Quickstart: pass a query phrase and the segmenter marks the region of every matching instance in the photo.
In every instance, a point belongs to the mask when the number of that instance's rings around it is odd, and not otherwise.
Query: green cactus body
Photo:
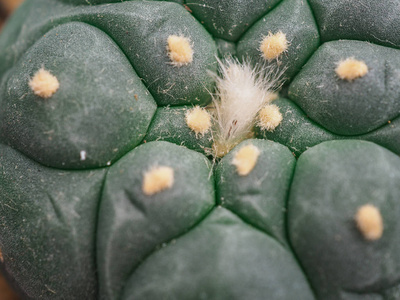
[[[0,38],[0,266],[23,298],[30,299],[257,299],[379,300],[400,299],[400,101],[400,7],[395,0],[373,3],[369,1],[236,0],[216,1],[27,0],[9,21]]]

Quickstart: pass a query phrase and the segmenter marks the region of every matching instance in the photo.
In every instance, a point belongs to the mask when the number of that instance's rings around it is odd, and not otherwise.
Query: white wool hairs
[[[217,157],[221,157],[228,153],[232,148],[245,139],[251,137],[258,113],[262,107],[271,102],[274,98],[275,93],[282,85],[282,78],[283,71],[274,66],[268,65],[264,65],[253,67],[247,59],[242,63],[231,57],[224,60],[218,60],[219,66],[219,76],[215,75],[216,79],[216,91],[213,95],[213,105],[215,109],[213,127],[213,137],[214,143],[213,155]]]

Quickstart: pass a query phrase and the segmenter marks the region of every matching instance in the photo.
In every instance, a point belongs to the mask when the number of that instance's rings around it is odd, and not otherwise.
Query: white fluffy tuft
[[[213,97],[213,102],[215,109],[213,136],[214,140],[214,155],[220,157],[226,154],[239,143],[245,139],[251,137],[256,119],[257,115],[261,108],[272,101],[275,95],[274,93],[280,86],[281,82],[280,78],[283,72],[271,66],[256,67],[252,67],[248,60],[241,64],[237,59],[230,58],[222,62],[219,59],[219,68],[220,76],[216,76],[216,85],[217,91]]]

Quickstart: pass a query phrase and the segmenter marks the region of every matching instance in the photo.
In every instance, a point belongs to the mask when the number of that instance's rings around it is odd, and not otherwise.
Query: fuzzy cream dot
[[[278,105],[271,104],[267,105],[261,109],[258,115],[258,125],[261,129],[269,131],[274,131],[276,127],[280,124],[283,119],[282,113],[281,115]]]
[[[198,106],[197,106],[192,109],[188,110],[185,117],[188,127],[192,130],[197,134],[199,134],[203,135],[207,132],[208,132],[211,127],[211,117],[209,113],[205,109]]]
[[[150,196],[158,193],[164,190],[169,189],[173,186],[174,180],[174,171],[171,167],[161,166],[152,169],[145,173],[144,176],[142,188],[144,194]]]
[[[289,43],[286,38],[286,35],[280,31],[272,35],[271,31],[267,36],[265,36],[261,41],[259,49],[265,59],[269,61],[277,58],[288,49],[289,45]]]
[[[365,63],[364,61],[357,60],[353,58],[348,58],[344,60],[343,60],[338,63],[336,68],[335,71],[338,77],[343,80],[352,81],[355,79],[365,76],[368,72],[368,67]]]
[[[249,174],[254,168],[257,162],[258,158],[260,154],[260,150],[255,146],[250,144],[241,148],[235,155],[232,161],[232,165],[236,166],[237,173],[241,176],[245,176]]]
[[[355,216],[356,223],[358,228],[366,240],[377,240],[381,238],[383,233],[383,222],[381,214],[378,208],[370,204],[367,204],[360,207],[357,212]]]
[[[193,51],[191,43],[189,39],[183,36],[170,35],[167,40],[167,49],[169,57],[172,62],[172,64],[179,67],[180,66],[187,65],[193,61]]]
[[[40,68],[29,81],[29,85],[33,92],[37,95],[43,98],[49,98],[58,90],[60,85],[58,79],[48,71],[43,68]]]

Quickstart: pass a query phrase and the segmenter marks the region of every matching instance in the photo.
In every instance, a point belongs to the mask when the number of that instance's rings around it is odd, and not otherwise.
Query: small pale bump
[[[271,32],[266,36],[264,37],[260,43],[259,50],[262,54],[263,58],[269,61],[277,58],[288,49],[289,45],[289,43],[287,40],[286,36],[287,35],[280,31],[274,34]]]
[[[87,156],[87,155],[86,151],[82,150],[81,152],[80,150],[80,159],[81,161],[85,161]]]
[[[235,155],[233,161],[232,159],[232,164],[237,167],[236,168],[237,173],[241,176],[246,176],[253,170],[257,163],[259,155],[260,155],[260,150],[255,146],[250,144],[241,148]]]
[[[278,106],[274,104],[269,104],[271,105],[267,105],[261,109],[258,115],[258,126],[263,130],[271,131],[271,132],[275,130],[275,128],[279,126],[279,125],[283,119],[283,117],[280,111]]]
[[[49,98],[54,95],[59,88],[60,85],[58,79],[48,71],[43,68],[40,68],[29,81],[29,85],[34,94],[46,99]]]
[[[174,182],[174,171],[171,167],[161,166],[152,169],[148,171],[144,174],[142,189],[145,195],[150,196],[161,192],[172,187]]]
[[[357,212],[355,216],[355,220],[357,225],[357,227],[365,239],[373,241],[381,238],[383,234],[383,220],[379,209],[374,206],[370,204],[367,204],[360,207]]]
[[[173,65],[180,67],[188,64],[193,61],[193,49],[190,41],[187,37],[174,35],[170,35],[167,40],[167,47],[168,55]]]
[[[368,67],[364,61],[357,60],[353,58],[348,58],[344,60],[342,60],[338,63],[336,68],[335,71],[338,77],[343,80],[352,81],[358,78],[360,78],[364,76],[368,73]]]
[[[211,116],[207,111],[207,110],[198,106],[195,106],[194,108],[187,111],[185,117],[187,126],[197,134],[195,135],[199,134],[203,135],[209,131],[211,127]]]

